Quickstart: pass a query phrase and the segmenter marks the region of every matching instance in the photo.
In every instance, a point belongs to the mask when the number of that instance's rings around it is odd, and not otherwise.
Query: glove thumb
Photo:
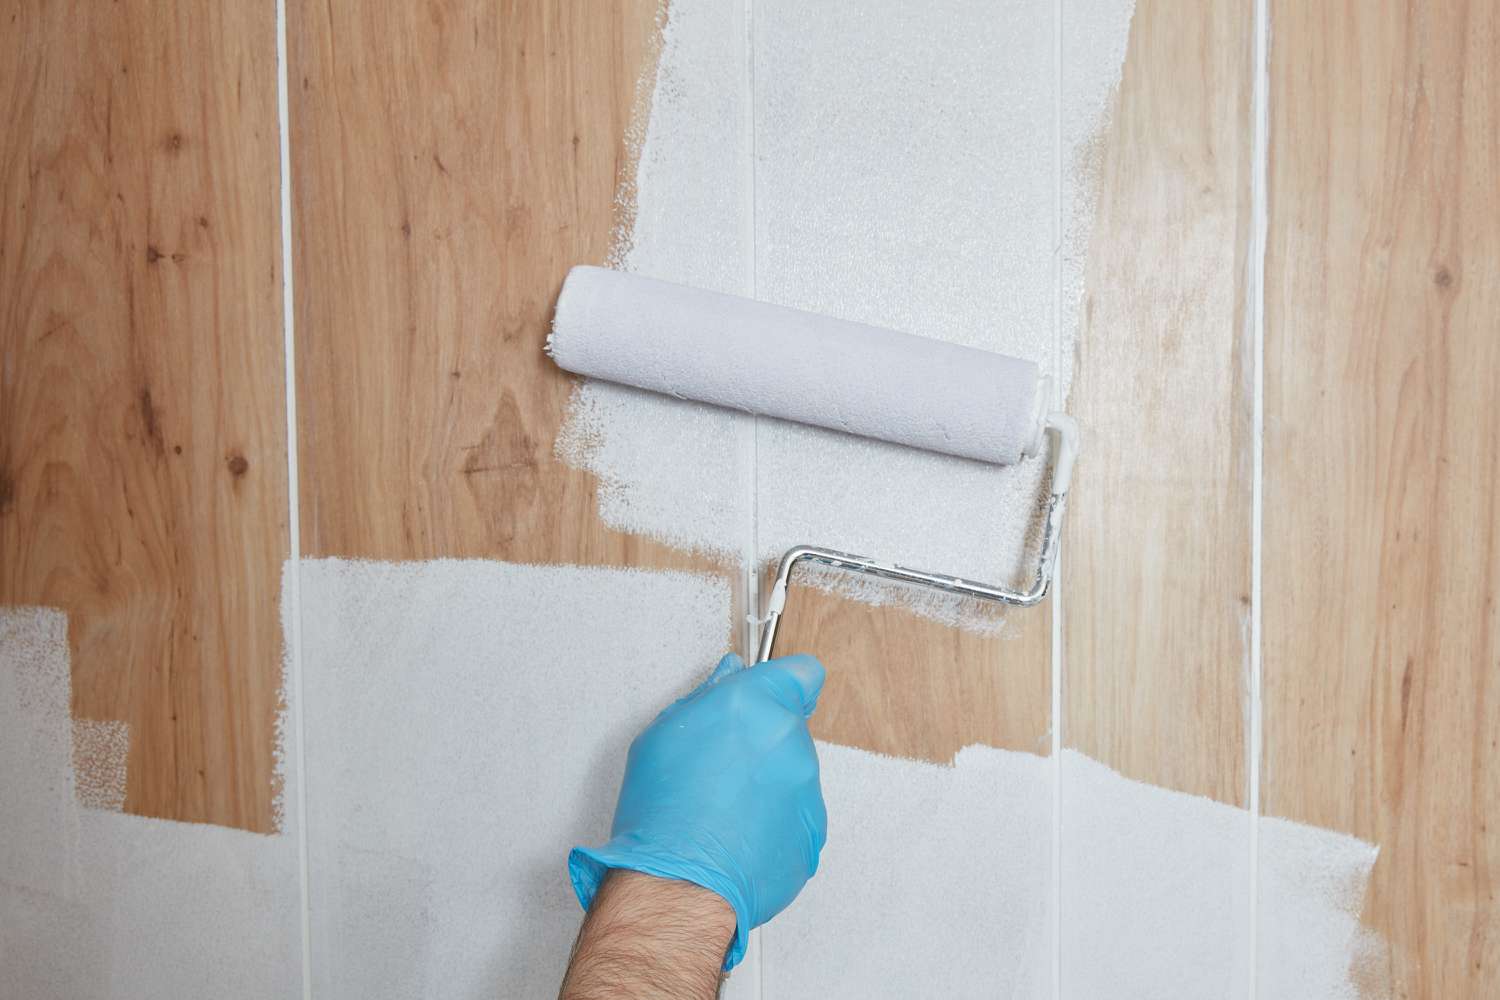
[[[760,674],[775,700],[789,710],[798,712],[805,718],[810,718],[814,711],[825,679],[825,670],[819,661],[811,655],[797,654],[768,661],[751,668],[752,672]]]
[[[691,693],[689,697],[699,695],[727,677],[745,669],[745,665],[741,657],[731,652],[724,655],[707,678],[702,681]]]

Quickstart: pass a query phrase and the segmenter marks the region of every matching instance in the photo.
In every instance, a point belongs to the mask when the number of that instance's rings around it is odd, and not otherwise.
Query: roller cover
[[[675,396],[992,463],[1015,464],[1036,434],[1037,366],[1032,362],[876,327],[596,267],[580,266],[571,269],[559,298],[547,350],[559,366],[571,372]]]

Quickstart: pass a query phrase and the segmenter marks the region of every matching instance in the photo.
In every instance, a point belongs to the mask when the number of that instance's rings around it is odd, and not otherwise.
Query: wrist
[[[726,951],[736,931],[736,916],[731,906],[717,893],[694,884],[615,868],[606,875],[588,910],[562,990],[562,1000],[591,1000],[595,997],[637,997],[710,998],[716,996]]]

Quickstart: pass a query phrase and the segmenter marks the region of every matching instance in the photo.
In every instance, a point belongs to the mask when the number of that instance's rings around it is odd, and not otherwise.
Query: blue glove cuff
[[[753,925],[746,906],[739,900],[739,893],[718,873],[671,856],[660,855],[636,845],[622,843],[618,837],[598,848],[574,847],[568,857],[570,881],[580,903],[586,911],[610,869],[626,869],[657,877],[685,881],[717,893],[732,907],[736,917],[736,930],[724,960],[723,971],[729,972],[742,960],[748,943],[748,933]]]

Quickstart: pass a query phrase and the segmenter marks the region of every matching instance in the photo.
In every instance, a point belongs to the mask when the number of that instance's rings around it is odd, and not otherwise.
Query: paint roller
[[[1042,454],[1049,431],[1053,438],[1051,482],[1038,565],[1030,587],[1022,591],[810,545],[794,546],[781,559],[766,609],[757,660],[769,659],[793,567],[804,560],[969,597],[1026,607],[1042,601],[1051,581],[1078,435],[1071,417],[1048,409],[1048,388],[1035,363],[975,348],[598,267],[575,266],[563,283],[546,349],[561,369],[672,396],[999,465],[1010,465]]]

